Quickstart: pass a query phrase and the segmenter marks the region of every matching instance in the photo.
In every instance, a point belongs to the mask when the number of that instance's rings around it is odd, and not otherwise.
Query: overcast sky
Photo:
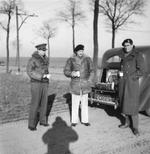
[[[20,50],[20,54],[22,57],[26,56],[30,56],[35,49],[36,44],[44,42],[44,40],[36,35],[36,32],[44,21],[55,17],[56,13],[60,11],[64,7],[63,5],[65,0],[22,0],[24,4],[24,9],[28,11],[29,14],[35,14],[39,17],[28,18],[26,22],[20,30],[20,41],[21,45]],[[129,24],[125,31],[119,31],[116,36],[116,47],[120,46],[123,40],[127,38],[132,38],[135,45],[150,45],[150,0],[148,0],[148,4],[145,9],[145,17],[136,17],[135,20],[138,23],[134,25]],[[51,57],[68,57],[72,55],[72,34],[71,27],[64,23],[59,22],[55,25],[58,27],[56,35],[54,38],[50,39]],[[93,20],[93,12],[90,12],[90,9],[88,5],[88,0],[82,0],[83,4],[83,8],[87,16],[87,20],[79,24],[76,28],[76,44],[81,43],[85,45],[85,53],[89,55],[89,56],[93,56],[93,26],[92,28]],[[101,57],[105,51],[111,47],[111,33],[107,31],[103,16],[99,16],[99,57]],[[16,49],[14,46],[16,37],[15,22],[12,21],[11,26],[10,50],[10,56],[16,56]],[[6,56],[6,32],[0,28],[0,56],[2,57]],[[7,17],[1,14],[0,14],[0,20]],[[15,18],[12,19],[15,21]]]

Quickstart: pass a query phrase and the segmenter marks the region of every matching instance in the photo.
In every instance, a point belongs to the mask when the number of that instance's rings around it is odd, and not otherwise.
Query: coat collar
[[[39,54],[38,51],[35,51],[32,55],[32,57],[37,59],[41,61],[46,61],[44,62],[48,63],[48,57],[45,55],[44,57]]]
[[[80,59],[81,58],[78,58],[76,54],[73,54],[72,58],[76,59],[76,58]],[[86,53],[85,55],[84,53],[83,56],[81,59],[83,59],[87,57]]]
[[[135,47],[133,47],[132,51],[129,52],[128,54],[125,52],[124,48],[122,49],[123,50],[124,57],[128,57],[128,56],[135,57],[136,51]],[[127,55],[126,54],[127,54]]]

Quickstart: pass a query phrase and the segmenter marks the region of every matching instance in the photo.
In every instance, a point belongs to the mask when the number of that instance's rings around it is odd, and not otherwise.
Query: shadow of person
[[[110,116],[115,117],[121,122],[119,123],[124,123],[125,122],[125,118],[124,117],[121,113],[121,109],[119,106],[117,109],[113,109],[115,108],[111,106],[105,106],[104,109],[106,113]]]
[[[48,117],[50,113],[55,99],[56,95],[55,93],[48,96],[47,110],[46,116],[47,118],[47,124],[48,122]]]
[[[101,104],[97,105],[91,107],[96,107],[102,109],[106,112],[108,116],[115,117],[121,122],[119,123],[124,123],[125,122],[125,118],[124,117],[121,113],[121,107],[119,107],[116,109],[115,110],[113,106],[112,106]]]
[[[66,122],[60,117],[58,117],[60,116],[56,117],[55,121],[52,125],[52,128],[47,131],[43,136],[42,139],[45,144],[47,144],[48,148],[48,150],[46,154],[71,154],[71,151],[69,149],[69,144],[70,142],[74,142],[78,140],[78,136],[77,134],[71,127],[67,126]]]
[[[64,94],[63,96],[66,100],[66,104],[68,104],[70,116],[71,118],[71,94],[69,93]]]

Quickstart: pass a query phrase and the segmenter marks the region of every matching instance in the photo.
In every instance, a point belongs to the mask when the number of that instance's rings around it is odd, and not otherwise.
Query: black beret
[[[80,50],[84,50],[84,45],[80,44],[76,46],[74,50],[75,53]]]
[[[122,46],[124,46],[125,43],[131,43],[129,44],[133,45],[133,40],[131,39],[126,39],[122,42]]]
[[[39,44],[35,46],[35,48],[40,49],[46,48],[47,43],[46,45],[46,43],[41,43],[43,44]]]

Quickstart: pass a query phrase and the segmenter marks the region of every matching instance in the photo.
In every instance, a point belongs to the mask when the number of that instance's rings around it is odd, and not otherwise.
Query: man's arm
[[[65,76],[68,77],[72,77],[72,70],[71,68],[72,66],[70,57],[66,62],[66,64],[63,71]]]
[[[33,79],[41,81],[43,77],[43,73],[41,72],[37,72],[36,70],[37,64],[36,66],[36,61],[31,58],[28,62],[26,70],[27,70],[27,73],[30,78]]]

